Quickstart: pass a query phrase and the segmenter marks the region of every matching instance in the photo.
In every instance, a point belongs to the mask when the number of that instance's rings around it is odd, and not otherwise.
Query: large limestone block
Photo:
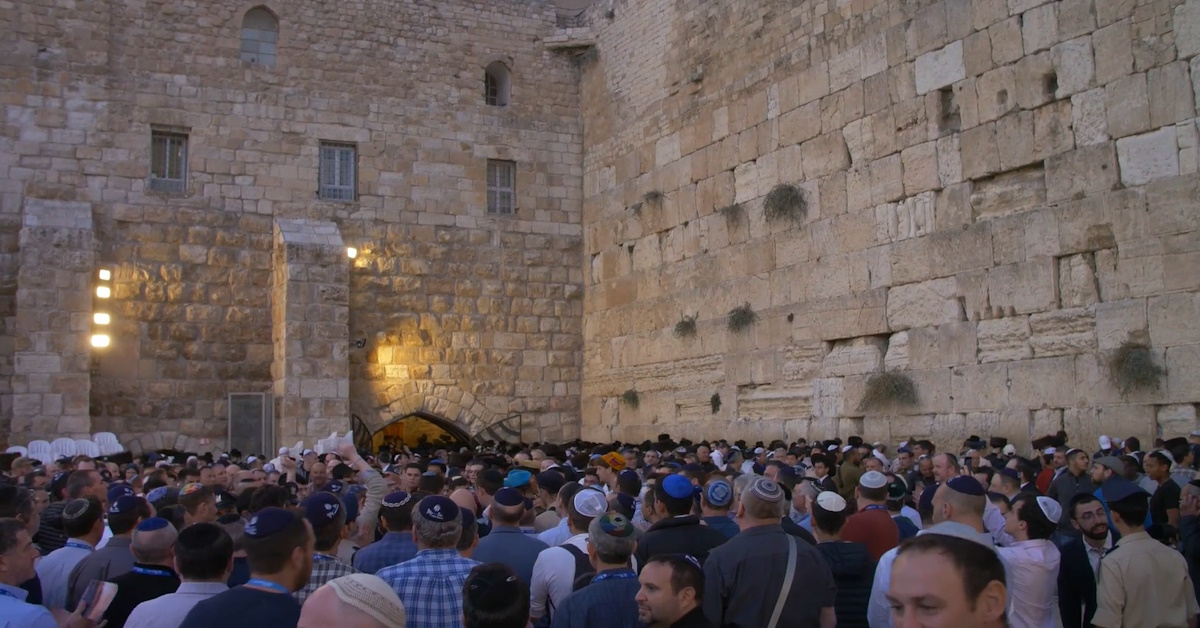
[[[961,158],[961,173],[964,179],[976,179],[1000,172],[1000,159],[995,127],[995,123],[987,123],[964,131],[960,136]]]
[[[1147,322],[1147,303],[1145,299],[1130,299],[1096,304],[1096,332],[1099,350],[1105,353],[1114,351],[1127,341],[1133,340],[1144,341],[1149,338]]]
[[[825,378],[812,380],[812,404],[813,416],[819,419],[833,419],[844,415],[846,405],[844,385],[844,378]]]
[[[886,353],[884,359],[884,369],[889,371],[896,370],[904,370],[908,369],[909,355],[908,351],[909,331],[902,331],[894,333],[890,336]]]
[[[1091,257],[1084,254],[1069,256],[1060,260],[1059,267],[1059,279],[1061,304],[1064,308],[1087,306],[1096,303],[1099,299],[1099,287]]]
[[[1131,23],[1129,18],[1095,31],[1092,35],[1092,39],[1095,56],[1095,80],[1098,85],[1105,85],[1118,78],[1131,74],[1133,70],[1132,40],[1130,31]]]
[[[1156,131],[1120,139],[1116,142],[1118,162],[1120,166],[1121,182],[1127,186],[1139,186],[1156,180],[1179,176],[1179,154],[1175,126],[1166,126]]]
[[[1200,0],[1190,0],[1185,3],[1175,7],[1173,15],[1173,25],[1177,50],[1179,58],[1186,59],[1200,54]]]
[[[1150,69],[1147,74],[1148,92],[1150,104],[1150,123],[1152,128],[1183,121],[1195,117],[1195,106],[1192,87],[1189,80],[1188,64],[1184,61],[1178,61],[1160,67]]]
[[[955,278],[945,278],[893,287],[888,291],[887,310],[887,317],[890,328],[897,331],[914,327],[934,326],[946,323],[960,322],[964,319],[961,303],[957,299]]]
[[[994,364],[968,365],[957,367],[951,370],[951,384],[954,410],[959,412],[966,411],[993,410],[1008,406],[1009,388],[1007,384],[1008,378],[1007,363],[996,363]]]
[[[1105,103],[1105,93],[1103,89],[1098,88],[1074,95],[1071,99],[1075,140],[1077,146],[1091,146],[1109,141]]]
[[[909,368],[920,369],[955,366],[975,363],[977,354],[976,322],[963,321],[941,325],[937,327],[914,328],[908,331],[908,342]]]
[[[1200,293],[1177,293],[1151,297],[1148,302],[1148,316],[1150,339],[1153,346],[1163,347],[1200,342]]]
[[[937,142],[931,141],[905,149],[901,154],[903,169],[903,190],[905,195],[911,196],[941,187],[937,148]]]
[[[1046,160],[1046,174],[1047,200],[1052,202],[1065,200],[1095,192],[1111,190],[1117,184],[1119,175],[1114,147],[1109,143],[1085,147],[1051,157]]]
[[[1025,314],[1050,310],[1058,307],[1058,278],[1052,258],[1040,258],[1025,262],[992,268],[988,275],[988,288],[992,306],[1000,307],[1007,311],[1011,308],[1018,314]]]
[[[1023,37],[1021,29],[1021,16],[1014,16],[991,25],[987,30],[991,45],[992,59],[995,64],[999,66],[1018,61],[1023,55]]]
[[[1047,357],[1066,356],[1095,351],[1097,344],[1095,329],[1095,317],[1094,308],[1080,307],[1030,315],[1031,336],[1030,343],[1036,357]]]
[[[803,143],[801,147],[804,173],[807,179],[817,179],[849,167],[849,155],[842,132],[831,132]]]
[[[1193,404],[1171,404],[1157,407],[1156,418],[1156,424],[1163,438],[1183,437],[1188,435],[1197,428],[1197,406]]]
[[[1032,54],[1049,48],[1059,41],[1057,17],[1058,3],[1049,3],[1026,11],[1022,16],[1022,35],[1025,54]]]
[[[1105,86],[1107,122],[1110,136],[1118,138],[1139,133],[1150,129],[1150,109],[1146,74],[1135,74],[1116,79]]]
[[[1186,402],[1200,400],[1200,344],[1167,348],[1165,359],[1165,366],[1167,373],[1167,399],[1172,402]]]
[[[1055,45],[1050,51],[1056,73],[1058,89],[1055,93],[1055,97],[1061,99],[1085,90],[1091,87],[1095,73],[1095,67],[1091,37],[1084,36]]]
[[[825,357],[822,367],[822,375],[827,377],[834,376],[856,375],[876,372],[882,369],[884,353],[887,349],[887,340],[880,336],[872,336],[849,339],[835,342],[831,350]]]
[[[967,77],[964,59],[962,41],[956,41],[940,49],[929,52],[917,57],[915,66],[917,95],[921,95],[948,86]]]
[[[1031,358],[1033,353],[1030,341],[1032,333],[1027,315],[978,321],[977,328],[978,359],[980,363],[1001,362]]]
[[[1073,357],[1056,357],[1015,362],[1008,364],[1008,372],[1011,383],[1009,397],[1010,404],[1016,407],[1035,409],[1047,407],[1069,407],[1074,404],[1075,362]]]
[[[1007,65],[995,69],[980,76],[976,83],[976,89],[978,97],[978,106],[979,122],[986,122],[998,119],[1018,107],[1017,100],[1016,77],[1015,66]]]

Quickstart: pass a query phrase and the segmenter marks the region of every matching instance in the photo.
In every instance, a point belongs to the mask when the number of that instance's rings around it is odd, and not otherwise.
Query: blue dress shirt
[[[27,592],[23,589],[0,583],[0,615],[6,627],[15,628],[57,628],[57,623],[49,611],[43,606],[26,603]]]

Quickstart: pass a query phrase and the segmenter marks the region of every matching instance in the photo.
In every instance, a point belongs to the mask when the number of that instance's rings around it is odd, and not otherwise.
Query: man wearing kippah
[[[174,545],[178,535],[175,529],[166,519],[155,517],[141,522],[134,531],[130,548],[136,560],[131,571],[112,580],[117,586],[117,592],[103,616],[108,626],[123,628],[128,617],[139,604],[175,592],[181,582],[174,568]]]
[[[656,521],[639,541],[636,558],[639,569],[650,557],[660,554],[685,554],[694,556],[703,564],[712,549],[727,541],[727,537],[723,533],[711,527],[701,524],[699,517],[691,514],[694,503],[695,486],[683,475],[674,473],[654,485]]]
[[[314,549],[312,570],[308,583],[292,595],[303,605],[306,599],[321,586],[334,579],[359,572],[336,557],[337,544],[345,527],[346,511],[341,499],[332,493],[320,491],[311,495],[302,502],[301,508],[314,533]]]
[[[61,511],[63,529],[68,537],[64,546],[55,550],[41,560],[37,565],[37,573],[42,582],[43,604],[51,610],[66,608],[69,575],[77,564],[93,552],[96,545],[103,535],[103,523],[101,505],[98,500],[92,497],[69,500]]]
[[[332,580],[317,590],[303,606],[298,628],[406,628],[406,610],[394,591],[381,579],[372,574],[354,574]]]
[[[787,505],[783,489],[773,481],[759,476],[743,491],[738,507],[737,520],[742,532],[713,550],[704,566],[705,588],[703,599],[704,613],[712,624],[723,627],[758,628],[792,627],[797,628],[833,628],[836,623],[834,606],[836,589],[830,568],[816,548],[785,533],[780,524]]]
[[[1048,497],[1022,493],[1012,503],[1011,509],[1006,517],[1006,530],[1017,540],[1011,546],[996,548],[1004,562],[1013,586],[1011,594],[1018,602],[1011,607],[1008,619],[1012,628],[1054,628],[1055,593],[1061,557],[1059,550],[1050,540],[1063,513],[1057,501]]]
[[[420,498],[404,491],[396,491],[389,494],[382,500],[380,513],[382,526],[386,532],[383,538],[360,549],[353,557],[353,565],[358,571],[366,573],[376,573],[383,568],[402,563],[414,557],[418,550],[412,532],[412,512]]]
[[[119,496],[111,492],[109,497],[108,524],[114,535],[104,547],[92,553],[79,562],[70,574],[68,581],[68,599],[67,608],[73,608],[78,604],[79,598],[92,580],[109,581],[130,571],[134,565],[134,558],[130,548],[134,529],[140,522],[153,516],[153,511],[144,498],[136,497],[131,494]]]
[[[530,586],[531,592],[530,617],[536,621],[544,617],[552,619],[556,608],[572,592],[574,584],[579,577],[591,571],[586,548],[589,527],[593,519],[608,512],[608,503],[604,493],[594,488],[585,488],[574,494],[567,508],[567,523],[572,536],[561,545],[544,550],[537,557]]]
[[[590,583],[569,595],[555,612],[551,628],[636,628],[638,624],[638,606],[634,599],[640,587],[637,576],[629,566],[629,561],[637,544],[635,528],[627,518],[618,514],[604,514],[592,520],[588,529],[588,553],[590,561],[596,572]]]
[[[383,569],[377,573],[396,593],[403,603],[409,628],[459,628],[462,623],[463,585],[472,568],[480,563],[460,556],[456,548],[462,531],[462,521],[459,507],[446,496],[433,495],[421,499],[412,512],[413,534],[419,551],[411,560]]]
[[[533,569],[538,555],[549,546],[535,537],[525,534],[520,527],[520,522],[526,512],[524,499],[520,492],[509,486],[496,491],[490,510],[490,515],[493,526],[489,534],[480,539],[470,558],[483,563],[501,563],[509,566],[528,586],[532,581]]]

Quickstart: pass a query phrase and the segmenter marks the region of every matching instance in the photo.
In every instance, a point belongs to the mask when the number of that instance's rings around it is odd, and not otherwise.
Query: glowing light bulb
[[[100,325],[109,325],[111,321],[110,314],[102,312],[96,312],[93,316],[93,320],[95,324]]]
[[[101,281],[111,281],[112,277],[112,271],[108,269],[102,269],[98,271],[98,276]]]
[[[347,247],[346,251],[348,258],[352,259],[356,258],[358,254],[358,250],[354,247]]]
[[[110,346],[111,342],[111,338],[106,334],[95,334],[91,336],[91,345],[96,348],[104,348]]]
[[[107,299],[111,297],[111,288],[107,286],[97,286],[96,291],[96,296],[101,299]]]

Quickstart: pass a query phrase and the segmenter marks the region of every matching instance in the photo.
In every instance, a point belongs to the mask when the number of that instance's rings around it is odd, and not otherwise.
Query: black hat
[[[1008,444],[1007,438],[1003,437],[998,437],[994,436],[989,439],[989,446],[992,448],[1002,448]]]

